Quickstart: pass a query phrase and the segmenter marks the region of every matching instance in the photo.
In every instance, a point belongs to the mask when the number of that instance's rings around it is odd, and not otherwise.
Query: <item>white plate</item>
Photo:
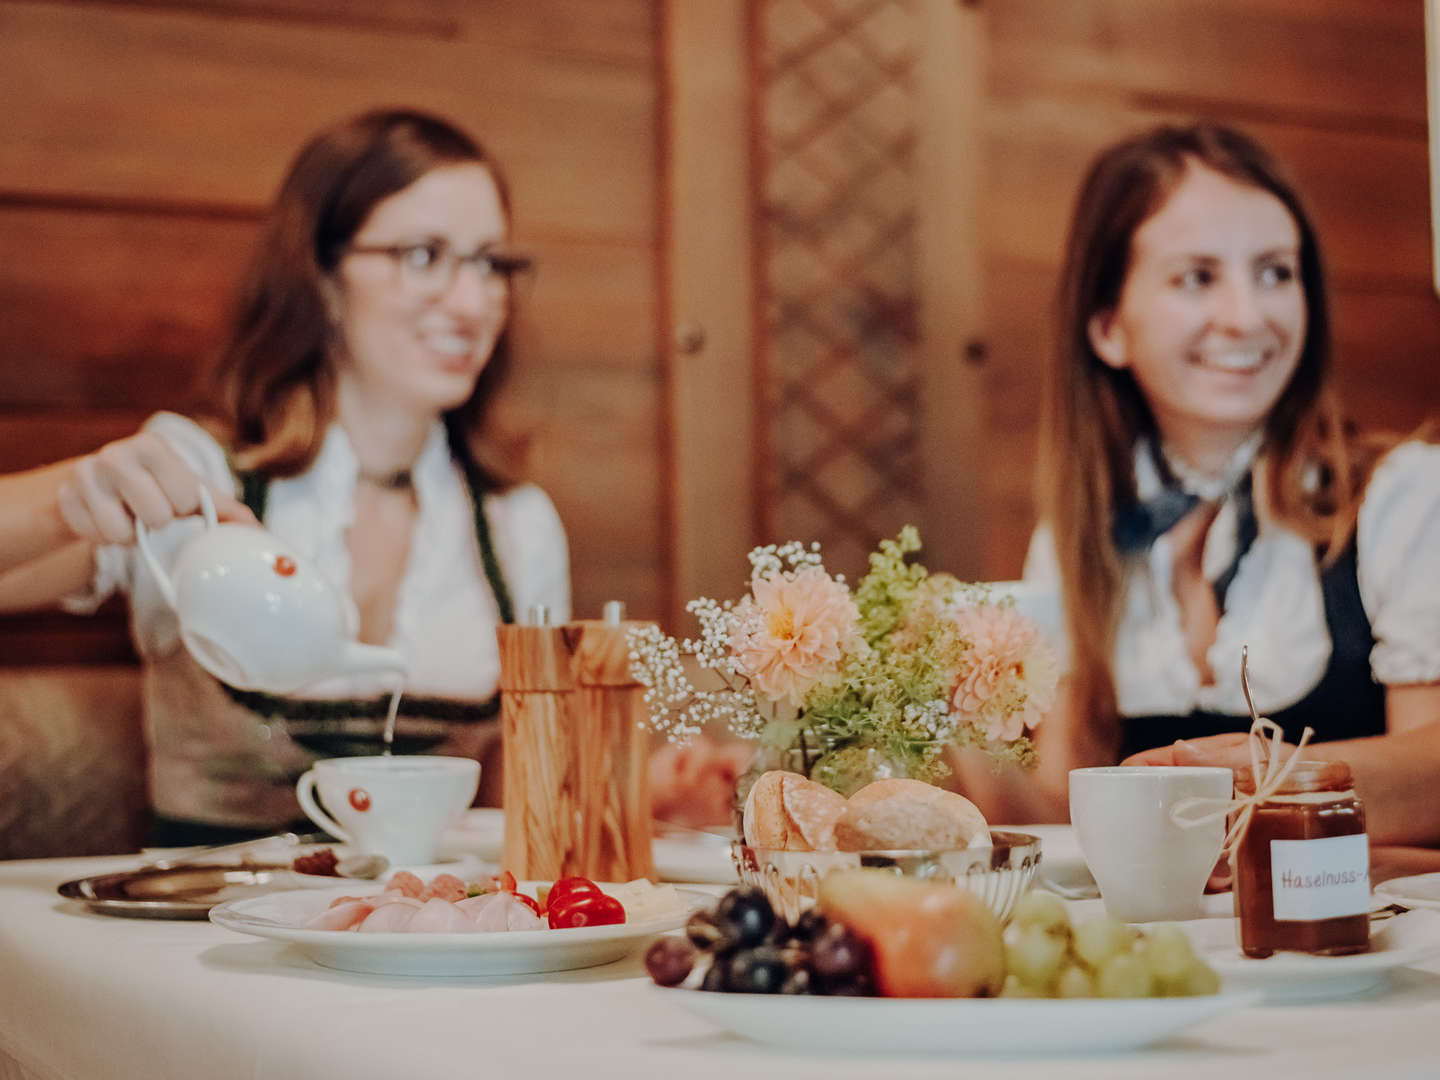
[[[1421,875],[1398,878],[1383,882],[1375,887],[1376,896],[1401,903],[1407,906],[1435,909],[1440,910],[1440,873],[1430,873]]]
[[[1126,1050],[1152,1043],[1217,1014],[1257,1002],[1258,993],[1226,993],[1200,997],[1133,1000],[921,999],[777,996],[654,987],[665,1000],[731,1032],[759,1042],[798,1049],[895,1055],[911,1053],[1002,1054],[1070,1053]]]
[[[1383,982],[1391,971],[1440,955],[1440,914],[1424,911],[1412,912],[1372,924],[1371,950],[1365,953],[1330,957],[1280,951],[1265,959],[1245,958],[1238,945],[1237,922],[1232,918],[1200,919],[1182,923],[1197,952],[1222,978],[1225,989],[1262,990],[1267,1001],[1303,1001],[1348,996],[1368,991]]]
[[[576,969],[608,963],[627,955],[660,933],[681,927],[695,907],[712,902],[713,897],[680,889],[683,907],[672,915],[635,923],[556,930],[461,933],[367,933],[306,929],[303,923],[327,908],[334,897],[345,895],[365,895],[378,889],[365,889],[299,890],[227,902],[210,910],[209,920],[229,930],[294,944],[319,966],[354,972],[391,975],[458,976],[534,973]]]
[[[695,833],[657,837],[652,842],[652,854],[657,874],[662,881],[721,884],[735,884],[739,880],[730,855],[730,840],[726,837]],[[503,858],[504,836],[504,812],[495,808],[475,808],[466,812],[459,821],[446,832],[441,845],[442,852],[448,854],[469,853],[499,865]]]

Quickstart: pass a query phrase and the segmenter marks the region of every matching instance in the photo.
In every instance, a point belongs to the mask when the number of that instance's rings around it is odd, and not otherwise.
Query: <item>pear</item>
[[[874,952],[877,990],[888,997],[982,997],[1000,994],[1005,978],[1005,953],[1001,924],[985,902],[962,885],[906,878],[883,869],[850,869],[831,872],[821,881],[818,906],[825,917],[841,923],[869,942]]]

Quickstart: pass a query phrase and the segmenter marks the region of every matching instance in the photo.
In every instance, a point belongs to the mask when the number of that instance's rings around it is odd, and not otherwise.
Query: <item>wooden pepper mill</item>
[[[549,626],[541,615],[529,625],[499,626],[501,712],[504,747],[505,866],[521,878],[548,880],[580,874],[598,881],[621,881],[654,876],[650,837],[651,811],[647,776],[648,743],[641,690],[629,675],[627,631],[636,624],[624,621],[618,605],[607,605],[607,619]]]

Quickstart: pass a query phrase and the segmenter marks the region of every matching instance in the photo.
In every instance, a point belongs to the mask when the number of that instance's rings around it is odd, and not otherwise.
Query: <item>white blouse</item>
[[[1313,547],[1307,540],[1266,517],[1262,499],[1256,498],[1259,535],[1240,560],[1207,659],[1217,681],[1204,686],[1188,651],[1172,586],[1173,543],[1162,535],[1143,559],[1143,572],[1130,574],[1125,585],[1113,664],[1119,711],[1126,716],[1183,715],[1198,709],[1239,716],[1248,712],[1240,680],[1240,650],[1248,644],[1250,685],[1258,711],[1269,714],[1299,702],[1322,679],[1332,649]],[[1375,680],[1386,685],[1440,682],[1440,446],[1410,441],[1392,450],[1374,472],[1360,507],[1356,537],[1358,587],[1376,642],[1370,657]],[[1214,582],[1234,560],[1235,508],[1227,499],[1207,534],[1201,562],[1206,579]],[[1026,581],[1060,591],[1060,578],[1052,534],[1044,524],[1033,533],[1025,568]],[[1148,452],[1136,456],[1137,488],[1142,499],[1158,494],[1162,485]]]
[[[489,697],[498,685],[499,655],[493,628],[499,621],[498,609],[481,564],[471,500],[460,468],[451,458],[443,425],[436,421],[412,474],[419,512],[388,643],[409,661],[408,691],[474,701]],[[358,463],[344,430],[333,424],[312,467],[300,476],[272,479],[267,492],[265,526],[323,569],[334,585],[349,594],[350,558],[345,535],[353,522]],[[568,549],[562,524],[547,494],[532,484],[485,496],[485,508],[498,558],[518,617],[537,603],[546,605],[557,623],[568,619],[570,604]],[[142,658],[168,654],[178,647],[177,623],[133,545],[103,547],[96,552],[96,574],[88,593],[65,601],[70,610],[92,610],[118,589],[130,593],[134,638]],[[222,446],[196,422],[177,414],[162,412],[149,419],[144,427],[164,438],[200,475],[222,489],[239,492]],[[384,677],[360,675],[306,689],[307,697],[369,696],[386,690]],[[154,536],[156,552],[165,563],[203,523],[190,518],[173,524]]]

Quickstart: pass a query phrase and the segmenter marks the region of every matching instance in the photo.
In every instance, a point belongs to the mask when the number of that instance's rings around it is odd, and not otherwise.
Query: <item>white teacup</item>
[[[307,816],[330,833],[366,853],[383,855],[396,867],[435,863],[443,831],[470,805],[478,788],[480,764],[469,758],[418,755],[335,758],[319,761],[297,781],[297,796]],[[315,799],[317,790],[324,808]]]
[[[1225,822],[1223,814],[1201,825],[1184,827],[1172,820],[1171,811],[1180,800],[1196,797],[1214,800],[1217,809],[1232,796],[1233,774],[1229,768],[1145,766],[1114,766],[1071,770],[1069,777],[1070,818],[1086,861],[1098,885],[1108,914],[1125,922],[1175,921],[1201,917],[1204,887],[1223,845]]]

